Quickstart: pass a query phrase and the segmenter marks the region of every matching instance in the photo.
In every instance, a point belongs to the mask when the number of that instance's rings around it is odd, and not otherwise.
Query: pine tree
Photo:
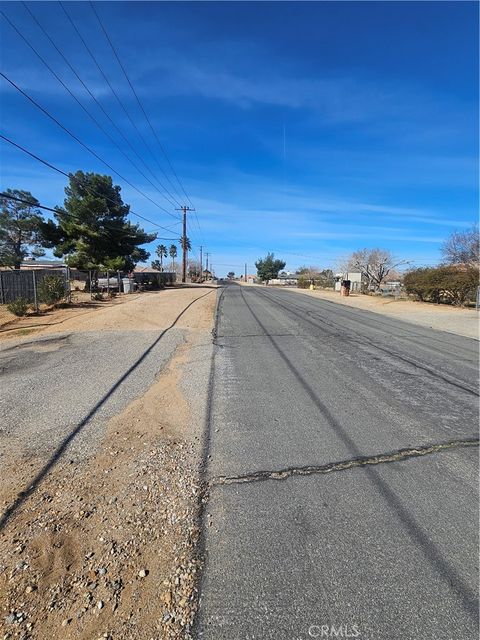
[[[274,259],[274,253],[268,253],[266,257],[255,262],[255,265],[257,269],[257,274],[259,279],[266,282],[267,286],[269,281],[278,277],[278,273],[285,267],[286,263],[285,261],[278,259]]]
[[[65,189],[66,197],[63,208],[56,207],[55,221],[50,220],[42,226],[42,234],[45,240],[45,246],[53,247],[55,256],[66,256],[66,263],[81,270],[132,270],[138,262],[147,260],[150,254],[140,246],[155,240],[157,234],[148,234],[136,224],[132,224],[127,219],[129,208],[122,200],[119,186],[114,185],[110,176],[79,171],[70,175],[69,185]]]

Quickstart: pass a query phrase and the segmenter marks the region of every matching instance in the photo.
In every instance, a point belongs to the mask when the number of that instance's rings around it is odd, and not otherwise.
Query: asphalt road
[[[478,512],[477,503],[478,447],[470,441],[478,438],[478,342],[395,320],[387,317],[272,288],[230,286],[226,287],[220,299],[209,413],[209,499],[205,520],[206,563],[203,575],[196,637],[212,640],[265,639],[289,640],[328,637],[357,637],[363,639],[468,639],[478,637],[477,567],[478,553]]]

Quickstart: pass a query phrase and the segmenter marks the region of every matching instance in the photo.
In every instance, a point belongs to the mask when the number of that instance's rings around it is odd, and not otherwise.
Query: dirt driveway
[[[22,337],[26,335],[43,335],[59,332],[98,331],[120,329],[138,330],[161,329],[169,326],[185,306],[197,298],[200,292],[208,291],[205,287],[191,286],[191,287],[168,289],[158,292],[148,292],[115,298],[110,301],[90,301],[88,296],[82,296],[69,307],[48,310],[40,315],[30,315],[18,319],[8,312],[4,306],[0,306],[0,340]],[[205,311],[201,305],[194,314],[197,329],[205,320]],[[207,315],[206,324],[212,321]],[[181,319],[179,323],[183,326],[185,319]]]
[[[0,373],[2,380],[0,411],[1,534],[0,539],[0,624],[5,640],[16,638],[127,639],[190,638],[190,626],[196,606],[195,577],[200,563],[194,549],[198,534],[198,514],[202,496],[199,473],[212,344],[211,335],[216,298],[215,289],[194,287],[133,296],[125,302],[85,309],[64,309],[43,319],[45,326],[32,326],[32,319],[22,320],[0,337]],[[29,331],[20,341],[18,332]]]

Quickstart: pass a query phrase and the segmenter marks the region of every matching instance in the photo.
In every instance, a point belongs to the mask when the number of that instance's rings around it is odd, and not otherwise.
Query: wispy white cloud
[[[383,229],[376,229],[372,228],[367,232],[353,231],[349,230],[332,232],[295,232],[291,233],[291,237],[325,240],[331,240],[360,239],[363,241],[368,241],[368,245],[375,245],[384,241],[395,241],[439,244],[445,239],[440,236],[418,235],[403,235],[396,233],[394,229],[387,228]]]

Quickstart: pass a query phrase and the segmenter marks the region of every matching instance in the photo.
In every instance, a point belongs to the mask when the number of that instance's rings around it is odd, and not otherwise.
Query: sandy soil
[[[206,292],[206,287],[192,287],[166,289],[161,291],[119,296],[111,300],[99,301],[91,301],[88,294],[76,294],[72,305],[64,308],[46,309],[39,315],[30,314],[23,318],[17,318],[7,310],[4,305],[0,305],[0,340],[19,337],[32,334],[46,334],[61,331],[71,332],[80,331],[99,331],[121,329],[137,330],[160,329],[167,327],[187,304],[193,301],[202,292]],[[195,325],[197,329],[203,328],[211,321],[207,318],[200,319],[197,313],[204,313],[198,307],[195,316]],[[188,319],[181,319],[179,327],[188,328]]]
[[[337,292],[321,290],[310,291],[301,289],[290,288],[287,290],[300,294],[313,296],[333,302],[362,309],[392,317],[416,324],[473,338],[479,340],[479,315],[477,310],[457,308],[445,305],[437,305],[407,300],[401,300],[356,294],[352,294],[348,297],[342,297]]]
[[[0,625],[4,640],[69,638],[82,640],[111,639],[190,638],[190,627],[196,607],[195,577],[200,563],[195,546],[199,534],[198,516],[202,498],[198,469],[202,424],[193,414],[180,384],[185,366],[190,363],[192,350],[209,336],[213,321],[215,295],[214,291],[188,309],[177,325],[188,329],[187,338],[156,382],[142,397],[136,399],[119,415],[110,420],[102,446],[90,460],[79,462],[65,458],[54,466],[8,522],[0,538]],[[167,327],[183,309],[207,291],[192,288],[165,291],[133,297],[123,304],[114,304],[89,314],[61,314],[61,331],[157,328]],[[8,506],[45,462],[42,458],[12,459],[0,493],[2,507]],[[49,326],[37,329],[42,333],[60,330],[54,322]]]

